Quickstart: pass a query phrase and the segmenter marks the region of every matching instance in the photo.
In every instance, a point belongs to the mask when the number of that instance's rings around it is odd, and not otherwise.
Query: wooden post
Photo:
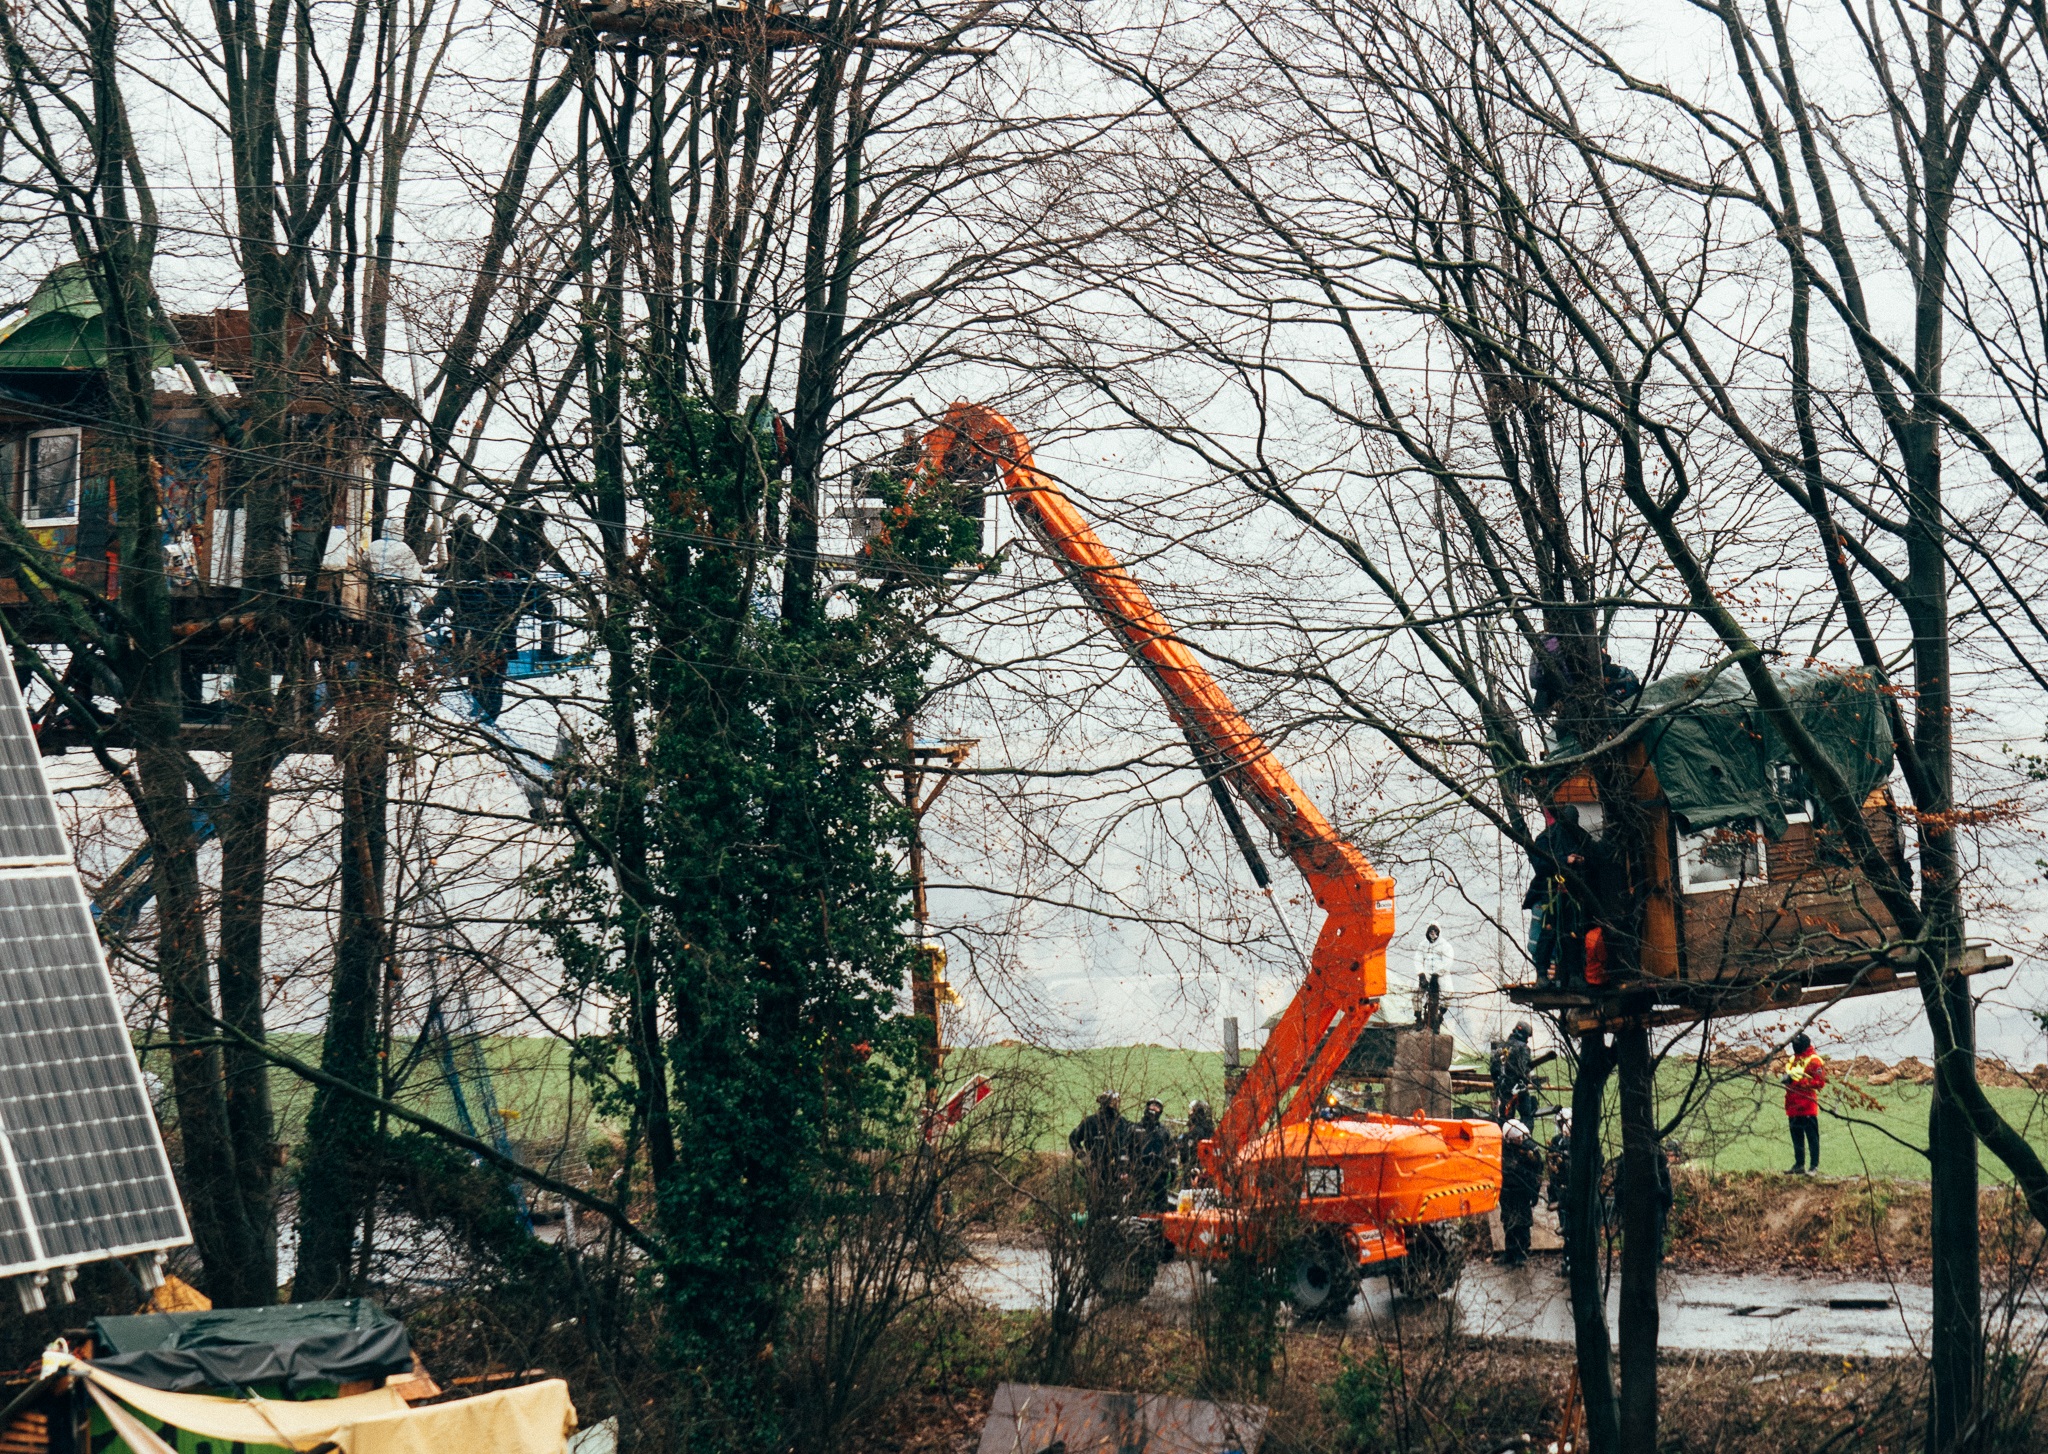
[[[912,969],[911,998],[913,1015],[928,1019],[932,1028],[925,1047],[928,1072],[936,1076],[945,1056],[944,1008],[959,1002],[945,977],[946,957],[943,947],[928,937],[929,916],[921,820],[951,780],[949,769],[960,767],[976,744],[973,740],[955,739],[921,745],[915,740],[913,723],[906,719],[903,732],[905,754],[902,772],[903,803],[910,818],[908,861],[912,890],[917,959]],[[929,774],[937,779],[927,792],[924,781]],[[933,763],[945,764],[934,773]]]

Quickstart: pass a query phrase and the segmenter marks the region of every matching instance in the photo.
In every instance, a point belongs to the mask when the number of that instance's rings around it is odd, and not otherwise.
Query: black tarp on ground
[[[1664,795],[1691,832],[1753,817],[1773,839],[1784,833],[1786,800],[1773,781],[1773,765],[1791,762],[1791,752],[1767,723],[1739,670],[1731,669],[1701,689],[1705,673],[1681,673],[1662,678],[1644,687],[1638,708],[1650,713],[1699,692],[1699,697],[1651,726],[1645,738]],[[1867,670],[1788,669],[1774,672],[1799,720],[1846,779],[1859,800],[1889,780],[1893,764],[1893,744],[1883,708],[1881,679]]]
[[[93,1325],[95,1347],[103,1352],[92,1365],[146,1386],[169,1391],[236,1390],[259,1386],[301,1395],[344,1383],[411,1372],[413,1364],[409,1335],[404,1326],[368,1300],[350,1299],[259,1307],[98,1318]]]

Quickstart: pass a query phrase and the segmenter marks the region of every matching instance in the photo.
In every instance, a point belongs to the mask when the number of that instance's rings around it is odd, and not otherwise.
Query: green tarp
[[[0,324],[0,372],[47,372],[103,369],[106,364],[105,326],[101,308],[83,264],[75,262],[61,266],[46,277],[19,318]],[[158,336],[154,341],[153,369],[172,362],[166,341]]]
[[[364,1298],[175,1313],[99,1317],[93,1324],[99,1367],[132,1381],[168,1391],[217,1390],[235,1393],[250,1386],[296,1398],[331,1396],[339,1384],[412,1371],[410,1338],[404,1325]]]
[[[1699,697],[1651,726],[1645,738],[1663,793],[1691,832],[1753,817],[1773,839],[1786,831],[1785,810],[1812,796],[1781,737],[1767,724],[1740,671],[1731,667],[1701,690],[1705,672],[1667,676],[1643,688],[1638,709],[1650,713],[1699,692]],[[1868,671],[1795,669],[1773,672],[1800,721],[1848,782],[1859,801],[1888,780],[1893,766],[1893,744],[1882,703],[1880,678]]]

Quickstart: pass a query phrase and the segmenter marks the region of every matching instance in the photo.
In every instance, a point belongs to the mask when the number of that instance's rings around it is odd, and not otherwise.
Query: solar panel
[[[161,1136],[16,684],[0,656],[0,1277],[14,1278],[25,1312],[40,1307],[52,1280],[69,1299],[69,1270],[84,1262],[158,1252],[191,1239]],[[156,1281],[153,1255],[139,1268],[146,1283]]]
[[[0,864],[26,862],[71,862],[70,850],[57,813],[56,804],[43,773],[39,750],[13,673],[0,664]]]

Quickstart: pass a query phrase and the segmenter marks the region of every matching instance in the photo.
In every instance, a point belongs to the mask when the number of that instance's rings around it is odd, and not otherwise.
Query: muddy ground
[[[1380,1454],[1394,1450],[1451,1454],[1495,1450],[1524,1435],[1539,1449],[1572,1429],[1575,1377],[1570,1349],[1454,1339],[1397,1347],[1352,1333],[1307,1330],[1287,1333],[1266,1383],[1242,1392],[1273,1411],[1262,1454]],[[1661,1450],[1729,1454],[1783,1454],[1786,1449],[1882,1454],[1916,1448],[1922,1374],[1917,1361],[1722,1354],[1665,1358],[1661,1378]],[[1030,1320],[1014,1315],[987,1315],[959,1340],[963,1352],[868,1426],[849,1454],[968,1454],[975,1450],[996,1382],[1029,1375]],[[1200,1332],[1134,1312],[1097,1331],[1070,1378],[1075,1385],[1149,1392],[1202,1393],[1204,1352]],[[2036,1372],[2003,1418],[2007,1428],[1987,1448],[2001,1452],[2040,1449],[2040,1377]]]
[[[1674,1264],[1726,1272],[1795,1272],[1922,1280],[1927,1276],[1931,1227],[1930,1193],[1927,1184],[1873,1179],[1703,1173],[1680,1168],[1674,1172],[1674,1202],[1668,1254]],[[2007,1187],[1982,1192],[1980,1222],[1987,1272],[2016,1264],[2024,1268],[2038,1262],[2043,1252],[2040,1232],[2028,1216],[2022,1199]]]
[[[1516,1320],[1409,1319],[1391,1333],[1386,1319],[1361,1315],[1342,1325],[1288,1329],[1265,1383],[1242,1390],[1274,1410],[1265,1454],[1369,1454],[1495,1450],[1525,1434],[1539,1450],[1571,1428],[1575,1377],[1570,1344],[1510,1336]],[[1786,1449],[1882,1453],[1917,1448],[1924,1368],[1912,1336],[1841,1345],[1826,1355],[1798,1350],[1787,1321],[1760,1324],[1754,1340],[1719,1340],[1700,1352],[1665,1351],[1661,1450],[1783,1454]],[[1896,1285],[1925,1282],[1928,1248],[1928,1191],[1924,1185],[1865,1179],[1713,1174],[1677,1169],[1669,1258],[1679,1281],[1773,1284],[1790,1279],[1866,1279],[1889,1283],[1896,1310],[1926,1294]],[[868,1427],[853,1454],[964,1454],[975,1449],[995,1385],[1006,1380],[1043,1381],[1043,1316],[1014,1305],[963,1307],[928,1376]],[[1111,1309],[1090,1327],[1061,1381],[1088,1387],[1194,1394],[1214,1392],[1215,1366],[1200,1310],[1162,1293],[1137,1306]],[[2002,1432],[1987,1451],[2048,1449],[2048,1425],[2039,1414],[2047,1372],[2037,1350],[2002,1355]],[[1986,1284],[2026,1279],[2043,1254],[2043,1240],[2011,1192],[1997,1188],[1984,1196]],[[1020,1250],[1034,1241],[1028,1207],[984,1205],[983,1239]],[[1555,1255],[1532,1264],[1529,1297],[1563,1295],[1550,1270]]]

